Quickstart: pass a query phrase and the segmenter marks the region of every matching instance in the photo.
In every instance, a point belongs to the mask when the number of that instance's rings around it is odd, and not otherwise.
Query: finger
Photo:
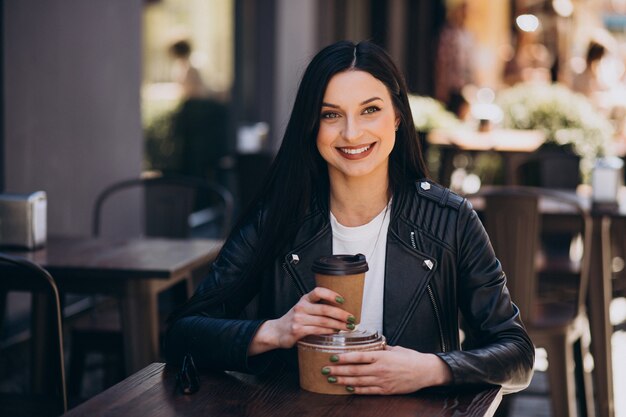
[[[306,324],[312,324],[311,320],[314,317],[324,317],[336,320],[341,324],[334,326],[338,329],[346,330],[353,330],[356,319],[352,314],[338,307],[331,306],[326,304],[314,304],[307,302],[300,302],[294,306],[293,311],[295,317],[295,321],[299,321]],[[332,324],[325,324],[326,326],[330,326]]]
[[[337,365],[327,366],[329,371],[328,375],[349,377],[354,376],[371,376],[376,375],[376,369],[370,364],[367,365],[363,364],[357,365]]]
[[[329,302],[334,305],[339,305],[343,304],[344,300],[341,294],[335,292],[329,289],[322,287],[316,287],[311,291],[304,296],[309,301],[313,303],[317,303],[321,301]]]
[[[349,392],[351,392],[355,394],[364,395],[382,395],[387,393],[381,387],[377,386],[355,386],[347,385],[346,388]],[[349,388],[347,387],[351,387],[351,389]]]
[[[371,376],[347,377],[336,377],[336,384],[348,386],[351,386],[355,388],[360,387],[370,387],[377,386],[378,378]]]
[[[371,352],[354,352],[346,353],[338,355],[339,359],[336,363],[349,364],[371,364],[376,362],[384,351],[375,351]]]
[[[333,330],[351,330],[352,325],[349,323],[324,316],[320,316],[307,314],[300,314],[296,313],[292,325],[291,323],[293,333],[299,333],[301,328],[312,326]]]

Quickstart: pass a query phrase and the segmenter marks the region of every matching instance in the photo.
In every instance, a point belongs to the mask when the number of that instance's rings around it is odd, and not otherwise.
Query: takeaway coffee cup
[[[297,342],[299,367],[299,379],[301,388],[313,392],[325,394],[346,395],[350,394],[343,385],[328,383],[328,377],[321,373],[324,367],[332,364],[329,358],[333,355],[351,352],[384,350],[386,345],[385,337],[376,331],[356,330],[351,332],[343,331],[337,334],[323,335],[310,335]]]
[[[315,261],[311,269],[315,274],[316,285],[322,287],[330,289],[341,295],[345,301],[341,308],[354,315],[356,319],[356,324],[360,323],[361,319],[361,314],[365,273],[368,269],[368,265],[364,254],[357,254],[355,255],[334,255],[322,257]]]

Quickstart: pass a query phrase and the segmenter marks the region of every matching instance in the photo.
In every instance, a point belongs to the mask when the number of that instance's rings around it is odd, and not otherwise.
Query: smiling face
[[[389,156],[395,144],[395,131],[398,121],[389,91],[383,83],[367,72],[355,70],[338,73],[331,78],[324,93],[317,139],[317,147],[323,159],[327,162],[331,181],[356,177],[367,178],[388,175]]]

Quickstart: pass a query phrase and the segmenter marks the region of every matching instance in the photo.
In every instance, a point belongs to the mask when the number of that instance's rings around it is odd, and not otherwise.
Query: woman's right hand
[[[299,301],[284,315],[278,319],[266,321],[262,324],[252,340],[248,350],[248,355],[255,355],[278,348],[292,348],[296,342],[306,336],[314,334],[331,334],[341,330],[350,330],[354,329],[355,318],[351,313],[339,308],[344,301],[340,294],[323,287],[317,287],[310,292],[301,297]],[[322,301],[329,304],[321,304]]]

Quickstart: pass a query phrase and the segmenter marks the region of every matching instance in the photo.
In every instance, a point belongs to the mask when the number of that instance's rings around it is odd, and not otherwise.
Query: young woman
[[[326,334],[353,327],[351,313],[341,308],[341,294],[315,286],[311,265],[317,258],[334,253],[365,253],[368,263],[361,328],[374,329],[385,334],[389,347],[385,351],[342,354],[324,370],[330,381],[358,394],[392,394],[413,392],[425,387],[446,384],[499,384],[508,392],[526,388],[532,374],[534,349],[505,286],[506,279],[479,219],[466,200],[425,179],[426,174],[408,102],[405,83],[388,55],[374,43],[341,41],[322,50],[312,60],[303,76],[283,142],[259,197],[232,232],[206,278],[188,303],[175,313],[165,343],[167,360],[177,364],[189,352],[198,367],[255,373],[265,371],[278,361],[295,362],[295,342],[310,334]],[[470,345],[462,351],[459,340],[459,311],[463,316]]]

